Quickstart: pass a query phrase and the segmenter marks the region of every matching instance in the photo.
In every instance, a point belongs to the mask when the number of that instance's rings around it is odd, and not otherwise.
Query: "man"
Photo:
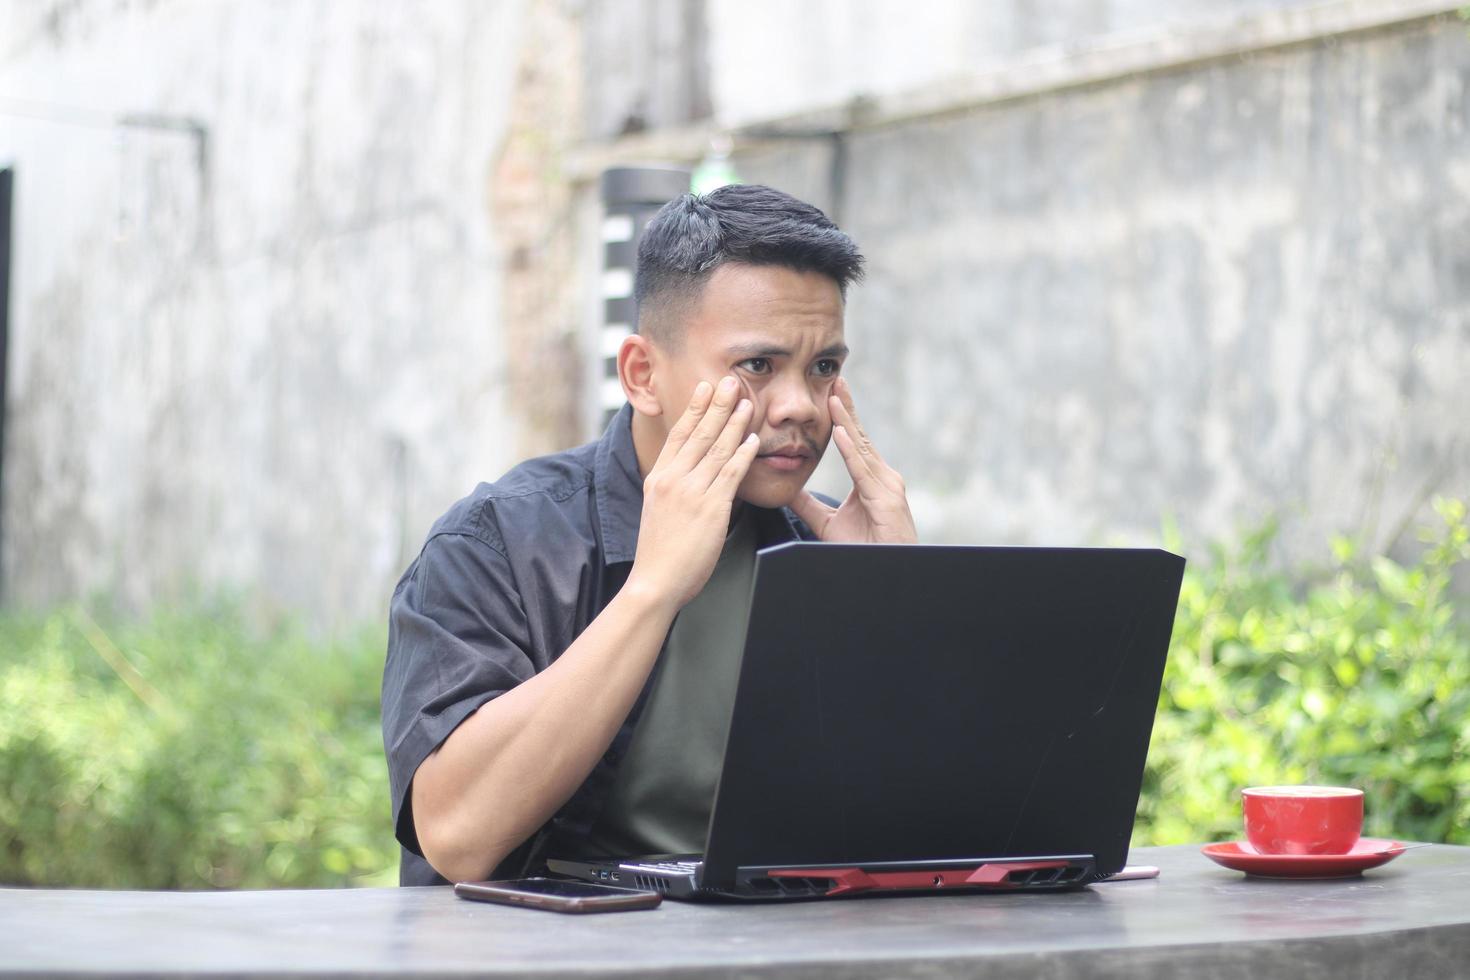
[[[916,537],[902,479],[878,454],[860,425],[841,367],[848,353],[842,331],[846,288],[861,276],[863,259],[851,240],[817,209],[769,187],[737,185],[669,202],[650,223],[639,245],[635,286],[639,324],[618,351],[619,376],[628,401],[598,442],[523,463],[494,484],[483,484],[441,517],[393,594],[382,706],[396,833],[403,846],[402,883],[426,884],[533,873],[546,856],[700,851],[734,696],[756,549],[786,540],[913,542]],[[837,445],[855,486],[840,507],[803,489],[830,439]]]

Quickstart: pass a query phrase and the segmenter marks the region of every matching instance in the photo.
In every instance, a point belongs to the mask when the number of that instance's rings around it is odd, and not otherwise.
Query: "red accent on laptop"
[[[916,871],[868,872],[856,867],[811,869],[789,868],[770,870],[766,876],[773,878],[831,879],[835,886],[825,893],[829,897],[858,891],[979,886],[1000,888],[1013,887],[1006,879],[1011,872],[1067,868],[1069,861],[1018,861],[986,863],[973,868]]]

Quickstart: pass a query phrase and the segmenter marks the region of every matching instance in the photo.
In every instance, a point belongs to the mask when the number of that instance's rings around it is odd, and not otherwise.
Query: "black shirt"
[[[626,581],[635,553],[644,494],[631,432],[632,408],[625,404],[598,441],[519,464],[494,484],[481,484],[433,524],[422,550],[397,584],[390,604],[389,635],[382,694],[382,720],[396,838],[402,846],[401,885],[447,884],[423,858],[413,822],[409,787],[419,765],[471,712],[547,667],[591,623]],[[585,840],[600,811],[657,672],[656,667],[631,713],[587,779],[546,825],[495,869],[495,876],[519,876],[540,871],[549,840],[570,851]],[[815,536],[789,509],[754,508],[760,547]]]

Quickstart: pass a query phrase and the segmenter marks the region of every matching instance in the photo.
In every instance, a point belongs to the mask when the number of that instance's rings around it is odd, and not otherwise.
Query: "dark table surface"
[[[1071,893],[864,898],[761,906],[693,905],[667,901],[657,910],[576,916],[462,901],[446,888],[194,893],[0,889],[0,974],[132,973],[137,974],[405,975],[498,974],[549,976],[1014,977],[1156,976],[1241,977],[1470,976],[1470,848],[1438,845],[1416,849],[1354,879],[1322,881],[1252,880],[1208,862],[1195,846],[1135,849],[1129,861],[1163,869],[1158,880],[1102,883]]]

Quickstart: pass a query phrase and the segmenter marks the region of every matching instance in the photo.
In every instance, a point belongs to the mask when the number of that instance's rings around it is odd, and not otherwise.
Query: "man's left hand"
[[[882,459],[858,421],[849,386],[845,378],[839,378],[834,384],[829,406],[834,424],[832,438],[842,456],[853,481],[853,489],[838,509],[828,506],[803,489],[790,506],[822,541],[868,543],[917,543],[917,535],[902,476]]]

